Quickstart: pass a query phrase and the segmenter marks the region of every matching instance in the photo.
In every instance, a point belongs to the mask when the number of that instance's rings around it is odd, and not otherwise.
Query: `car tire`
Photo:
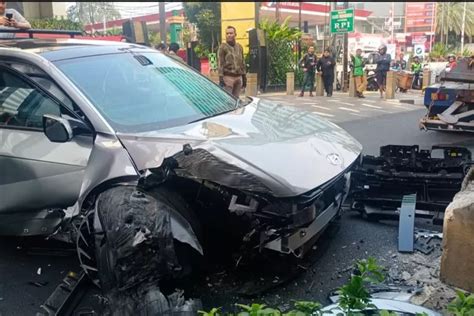
[[[96,202],[96,215],[94,219],[94,227],[101,227],[98,234],[96,228],[95,248],[99,278],[101,287],[105,292],[112,291],[127,291],[137,287],[144,286],[143,283],[156,284],[160,281],[177,278],[182,278],[190,274],[194,249],[187,245],[177,242],[173,237],[171,230],[171,213],[177,212],[188,221],[193,230],[199,230],[199,223],[193,216],[191,211],[178,194],[168,191],[163,186],[147,192],[134,186],[119,186],[107,190],[101,193]]]

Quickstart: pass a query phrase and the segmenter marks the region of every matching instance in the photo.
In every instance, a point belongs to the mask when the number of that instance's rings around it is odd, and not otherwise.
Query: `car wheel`
[[[171,218],[173,213],[179,213],[195,231],[199,235],[199,226],[190,209],[177,193],[167,191],[163,186],[152,191],[145,191],[133,186],[121,186],[106,190],[99,195],[96,202],[96,210],[93,217],[94,250],[97,267],[97,278],[102,289],[106,292],[122,292],[142,287],[147,284],[157,284],[162,280],[182,278],[191,273],[192,259],[197,253],[193,248],[174,240],[171,227]]]

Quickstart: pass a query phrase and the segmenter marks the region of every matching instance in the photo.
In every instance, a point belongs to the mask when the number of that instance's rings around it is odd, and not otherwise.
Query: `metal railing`
[[[41,34],[62,35],[69,35],[71,39],[72,38],[73,38],[77,35],[83,35],[83,31],[61,30],[57,30],[35,29],[4,29],[0,28],[0,34],[3,33],[24,34],[28,34],[29,38],[34,38],[35,33],[36,34]],[[3,39],[13,39],[11,38],[1,38],[0,36],[0,40]]]

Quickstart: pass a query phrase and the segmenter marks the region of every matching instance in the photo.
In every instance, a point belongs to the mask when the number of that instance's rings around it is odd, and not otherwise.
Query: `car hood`
[[[189,176],[210,181],[233,188],[270,194],[277,197],[287,197],[299,195],[315,188],[329,181],[347,169],[360,155],[362,147],[356,140],[341,128],[311,112],[254,98],[250,104],[234,111],[186,125],[155,131],[132,134],[116,133],[134,161],[138,169],[142,170],[160,167],[166,158],[172,157],[178,162],[179,168],[188,172]],[[193,150],[183,151],[183,146]]]

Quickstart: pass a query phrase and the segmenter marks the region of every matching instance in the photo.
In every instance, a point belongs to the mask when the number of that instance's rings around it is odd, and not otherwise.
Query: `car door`
[[[78,116],[52,96],[22,74],[4,65],[0,65],[0,222],[6,220],[14,214],[22,214],[17,221],[26,220],[35,214],[47,208],[65,208],[74,204],[78,198],[88,160],[92,149],[93,135],[80,135],[65,143],[52,143],[43,132],[42,123],[43,114],[77,117]],[[2,229],[0,225],[0,235]]]

